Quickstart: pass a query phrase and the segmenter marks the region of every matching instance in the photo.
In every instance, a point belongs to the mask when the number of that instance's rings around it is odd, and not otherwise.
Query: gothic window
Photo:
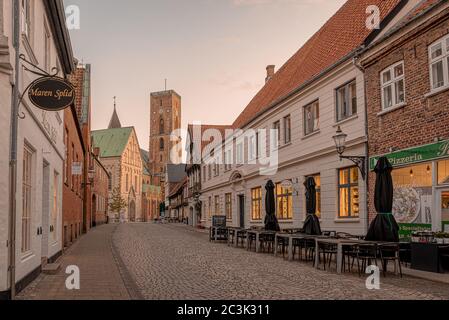
[[[161,138],[160,141],[160,146],[159,146],[161,151],[163,151],[165,148],[165,143],[163,138]]]
[[[165,129],[164,126],[164,121],[162,117],[160,120],[160,128],[159,126],[160,131],[159,129],[160,134],[164,134]]]

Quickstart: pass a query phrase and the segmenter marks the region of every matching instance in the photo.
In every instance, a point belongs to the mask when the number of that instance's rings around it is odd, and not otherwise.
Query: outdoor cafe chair
[[[318,249],[318,255],[320,263],[323,262],[324,270],[326,270],[326,266],[327,264],[330,269],[332,262],[333,258],[336,257],[337,253],[337,246],[336,244],[324,243],[320,243]],[[321,258],[321,254],[323,258],[322,260]]]
[[[262,252],[271,253],[275,252],[274,251],[275,236],[274,232],[273,234],[269,233],[271,234],[261,234],[259,238],[260,243]]]
[[[237,248],[240,247],[244,248],[245,246],[245,241],[247,238],[247,232],[244,230],[237,230],[236,233],[237,241],[236,246]]]
[[[382,268],[384,277],[386,277],[387,274],[388,262],[393,261],[395,264],[395,274],[397,270],[397,266],[399,269],[400,275],[402,279],[403,274],[402,273],[402,269],[400,257],[400,244],[396,243],[391,243],[389,244],[379,244],[378,247],[382,264]]]
[[[252,249],[254,244],[254,251],[256,247],[256,235],[252,233],[247,233],[246,236],[247,240],[247,244],[248,244],[247,248],[250,252]]]
[[[364,274],[365,273],[366,267],[373,264],[372,263],[374,260],[375,265],[378,266],[378,255],[377,246],[374,242],[369,244],[360,244],[355,246],[356,250],[356,257],[358,269],[359,276],[362,276],[362,270]]]

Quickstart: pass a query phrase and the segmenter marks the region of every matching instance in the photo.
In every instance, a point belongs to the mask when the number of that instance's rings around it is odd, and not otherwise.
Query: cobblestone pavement
[[[392,275],[381,279],[381,290],[367,290],[365,286],[366,277],[360,278],[356,275],[340,275],[315,269],[310,265],[297,262],[288,262],[281,258],[265,254],[258,254],[241,249],[232,248],[222,244],[210,243],[207,238],[207,234],[198,232],[179,225],[133,224],[119,226],[113,236],[113,242],[138,287],[146,299],[212,299],[216,300],[237,299],[280,299],[284,300],[299,299],[383,299],[387,300],[408,299],[449,299],[449,285],[435,282],[407,277],[401,279]]]
[[[46,275],[42,274],[17,297],[20,300],[122,300],[137,299],[141,297],[136,289],[133,287],[134,283],[130,280],[128,275],[119,258],[115,255],[111,240],[112,234],[117,227],[113,225],[106,225],[93,229],[86,235],[82,237],[66,251],[65,255],[60,259],[61,269],[56,275]],[[70,265],[75,265],[79,267],[80,271],[80,290],[74,290],[70,291],[66,289],[65,282],[68,275],[65,274],[66,267]]]

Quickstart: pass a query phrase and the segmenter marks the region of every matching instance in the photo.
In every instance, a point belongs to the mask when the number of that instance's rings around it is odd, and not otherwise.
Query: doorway
[[[50,206],[50,167],[49,163],[44,160],[43,165],[42,188],[42,227],[40,231],[41,235],[41,261],[44,266],[47,262],[48,258],[49,234],[49,228]]]
[[[130,222],[135,222],[136,216],[136,205],[134,201],[131,201],[129,207],[129,218]]]
[[[244,195],[240,195],[238,196],[239,202],[239,218],[240,222],[239,224],[240,228],[244,229],[245,227],[245,197]]]

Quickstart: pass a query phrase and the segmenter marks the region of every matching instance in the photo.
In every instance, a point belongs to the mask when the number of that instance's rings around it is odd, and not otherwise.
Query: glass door
[[[440,206],[439,204],[442,227],[442,230],[449,233],[449,189],[444,189],[439,192],[439,198]]]

